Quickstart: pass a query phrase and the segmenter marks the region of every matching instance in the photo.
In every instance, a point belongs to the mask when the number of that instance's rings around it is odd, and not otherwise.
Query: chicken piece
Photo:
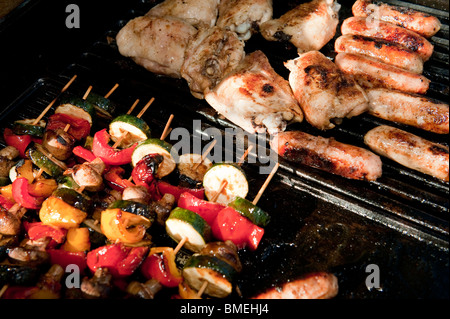
[[[436,101],[421,95],[411,94],[383,88],[365,90],[369,99],[369,108],[368,113],[375,116],[383,119],[416,127],[428,131],[440,134],[449,134],[449,105],[442,102]]]
[[[287,61],[285,65],[290,71],[289,78],[289,82],[294,94],[304,113],[306,120],[313,126],[322,130],[326,130],[334,128],[336,123],[340,122],[342,118],[349,118],[359,115],[367,110],[368,104],[368,100],[363,89],[349,76],[340,71],[335,64],[319,51],[311,51],[302,54],[296,59]]]
[[[116,40],[120,54],[126,57],[130,57],[137,64],[154,73],[177,78],[181,77],[180,70],[184,60],[186,47],[189,41],[196,33],[197,29],[189,23],[177,18],[171,17],[158,17],[142,16],[129,21],[117,34]]]
[[[273,14],[272,0],[221,0],[219,7],[219,14],[216,25],[220,27],[227,28],[237,33],[239,38],[244,41],[249,40],[253,33],[258,32],[261,24],[271,19]]]
[[[430,175],[447,182],[449,181],[449,148],[445,146],[429,141],[421,137],[399,129],[385,125],[381,125],[367,132],[364,137],[364,141],[375,153],[388,158],[408,168]]]
[[[270,143],[272,149],[283,158],[289,161],[302,164],[350,179],[361,180],[374,181],[382,175],[382,163],[380,157],[368,150],[355,146],[339,142],[331,138],[324,138],[319,136],[315,136],[299,131],[280,132]]]
[[[218,12],[218,7],[220,0],[165,0],[155,6],[146,13],[146,16],[165,17],[171,16],[181,19],[191,24],[196,27],[200,26],[213,27],[216,23]]]
[[[301,4],[286,13],[279,18],[268,21],[260,25],[260,31],[264,38],[269,41],[290,41],[297,49],[299,53],[314,50],[319,50],[334,37],[339,20],[339,13],[340,5],[334,0],[313,0],[313,1]]]
[[[426,93],[429,87],[430,80],[423,76],[379,61],[379,60],[369,57],[357,54],[344,53],[340,53],[336,56],[335,61],[336,65],[345,73],[353,76],[356,81],[364,88],[377,88],[381,87],[398,90],[409,93],[424,94]]]
[[[356,17],[351,17],[344,20],[341,27],[341,32],[343,35],[350,34],[382,39],[391,42],[399,44],[418,54],[424,62],[430,58],[435,47],[424,37],[412,31],[406,29],[397,25],[379,20],[374,20],[370,18]]]
[[[275,134],[286,129],[287,123],[294,121],[301,122],[303,119],[303,114],[292,92],[288,82],[274,71],[267,58],[264,53],[258,50],[247,55],[238,67],[224,78],[213,90],[206,90],[205,95],[205,99],[216,111],[235,124],[250,133],[262,133],[266,131],[270,134]]]
[[[197,98],[204,99],[204,92],[207,88],[212,89],[221,81],[223,77],[237,66],[245,56],[244,47],[244,43],[239,40],[235,32],[216,27],[210,28],[201,28],[191,41],[190,41],[186,50],[184,63],[181,68],[181,76],[187,81],[192,94]]]
[[[254,299],[330,299],[336,296],[338,292],[338,282],[337,277],[332,274],[323,272],[314,273],[308,274],[303,277],[290,282],[285,283],[280,287],[276,287],[269,289],[263,293],[251,298]]]
[[[384,40],[356,35],[343,35],[336,39],[335,44],[335,51],[339,53],[341,52],[348,53],[365,55],[379,60],[382,62],[393,65],[414,73],[421,74],[423,70],[423,62],[418,54],[396,43],[389,42]]]
[[[440,30],[441,24],[437,18],[428,14],[420,12],[410,8],[390,5],[389,4],[376,1],[366,0],[357,0],[352,7],[352,12],[354,16],[363,17],[369,17],[398,25],[415,32],[427,38],[432,36]]]

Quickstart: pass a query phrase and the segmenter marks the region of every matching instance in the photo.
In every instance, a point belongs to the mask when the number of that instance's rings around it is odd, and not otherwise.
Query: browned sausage
[[[385,125],[381,125],[367,132],[364,138],[364,142],[375,152],[411,169],[427,174],[448,182],[449,180],[449,151],[448,147],[429,141],[423,138],[399,129]]]
[[[358,17],[350,17],[343,21],[341,29],[342,35],[350,34],[383,39],[390,42],[397,43],[409,49],[414,52],[418,53],[424,62],[430,58],[433,52],[434,47],[426,38],[414,32],[394,24],[378,20],[371,20],[370,18]]]
[[[337,277],[332,274],[324,272],[318,272],[309,274],[302,278],[289,282],[285,283],[280,287],[274,287],[252,298],[253,299],[330,299],[336,296],[338,292],[338,282]]]
[[[382,87],[399,90],[404,92],[421,94],[425,94],[429,87],[430,80],[423,76],[379,61],[369,57],[356,54],[344,53],[340,53],[335,57],[335,62],[341,70],[345,73],[353,75],[356,81],[364,88],[373,88]]]
[[[407,7],[395,6],[380,2],[376,2],[369,0],[357,0],[352,7],[353,16],[363,17],[372,16],[377,19],[398,25],[415,32],[425,37],[431,37],[439,31],[441,27],[440,21],[435,17],[425,13],[423,13]]]
[[[339,142],[331,138],[318,137],[299,131],[285,131],[278,134],[271,140],[271,148],[286,160],[298,163],[312,167],[351,179],[374,181],[382,175],[382,163],[380,157],[368,150],[355,146]]]
[[[368,113],[386,120],[413,126],[425,130],[440,134],[449,134],[449,105],[442,102],[436,101],[421,95],[411,94],[398,91],[381,88],[365,90],[369,99],[369,108]]]
[[[335,44],[335,51],[349,53],[365,55],[379,60],[382,62],[396,66],[411,72],[421,74],[423,70],[423,62],[419,55],[404,47],[396,43],[389,42],[384,40],[356,35],[343,35],[336,39]]]

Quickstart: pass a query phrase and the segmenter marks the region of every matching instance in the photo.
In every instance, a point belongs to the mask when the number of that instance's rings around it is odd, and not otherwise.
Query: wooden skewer
[[[41,176],[44,171],[41,167],[38,172],[34,178],[32,183],[35,181]]]
[[[221,183],[220,187],[219,189],[211,200],[212,202],[216,202],[216,201],[225,187],[227,186],[228,182],[225,180],[224,179]]]
[[[208,148],[202,155],[200,162],[196,163],[193,167],[194,172],[200,165],[201,165],[217,142],[217,140],[214,140],[210,145]]]
[[[2,289],[0,291],[0,298],[1,298],[3,294],[4,294],[8,287],[8,284],[4,284],[6,285],[3,285]]]
[[[239,166],[241,166],[245,160],[245,158],[246,158],[253,147],[253,145],[250,145],[245,152],[241,158],[238,163]]]
[[[143,117],[142,116],[153,102],[155,99],[153,96],[140,112],[137,116],[139,118]]]
[[[139,102],[141,100],[137,99],[136,100],[130,108],[126,114],[128,114],[128,115],[132,113],[132,112]]]
[[[203,293],[207,287],[209,283],[208,281],[204,280],[204,281],[201,287],[197,293],[197,296],[200,297],[201,297]]]
[[[167,136],[169,132],[169,130],[168,132],[171,123],[174,117],[174,116],[175,115],[171,114],[167,123],[166,124],[165,128],[160,138],[162,140],[164,140]]]
[[[279,163],[277,163],[273,168],[271,172],[258,192],[252,203],[255,205],[256,205],[265,190],[276,172],[279,166]]]
[[[36,126],[39,122],[44,116],[51,108],[56,101],[57,101],[58,97],[55,98],[55,99],[51,101],[51,102],[41,113],[35,120],[32,124]],[[68,88],[74,81],[76,79],[77,75],[74,75],[68,83],[61,89],[60,94],[65,92]]]
[[[84,191],[85,187],[86,186],[81,186],[80,189],[79,187],[77,191],[80,193],[82,193]]]
[[[103,97],[108,98],[109,98],[110,95],[118,88],[119,84],[117,82],[112,89]]]
[[[186,242],[188,239],[187,237],[183,237],[181,241],[178,244],[174,250],[174,254],[177,254],[178,252]]]
[[[87,100],[86,99],[90,93],[91,89],[92,91],[92,86],[89,86],[87,90],[82,98],[83,100]]]

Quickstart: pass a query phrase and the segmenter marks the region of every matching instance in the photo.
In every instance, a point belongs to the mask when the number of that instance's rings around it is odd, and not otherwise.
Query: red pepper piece
[[[47,247],[54,247],[59,244],[63,243],[65,239],[67,234],[67,230],[56,226],[45,225],[41,222],[35,222],[29,223],[31,222],[24,221],[23,223],[25,231],[27,232],[28,236],[31,240],[36,240],[47,237],[53,238]]]
[[[141,269],[141,273],[148,279],[156,279],[164,286],[173,288],[178,286],[183,280],[181,274],[174,274],[170,271],[170,267],[169,263],[173,263],[172,267],[174,267],[175,260],[174,262],[175,255],[163,252],[159,253],[155,253],[148,256],[142,264]]]
[[[90,133],[91,125],[87,120],[73,116],[61,113],[57,113],[52,115],[48,118],[46,129],[51,130],[64,129],[68,123],[70,126],[68,133],[74,137],[78,141],[83,139],[87,137]]]
[[[25,153],[26,149],[28,146],[32,141],[32,137],[29,135],[17,135],[13,133],[11,129],[7,128],[5,128],[4,133],[4,138],[5,142],[8,146],[12,146],[16,148],[19,152],[21,158],[25,158]]]
[[[163,156],[159,154],[147,154],[138,162],[136,164],[132,171],[131,175],[136,185],[148,185],[152,184],[155,179],[155,175],[157,171],[158,166],[163,160]]]
[[[7,198],[1,195],[0,196],[0,206],[6,209],[7,210],[11,209],[13,207],[14,203],[15,202],[13,202]]]
[[[247,246],[252,250],[256,250],[264,234],[264,229],[254,224],[244,217],[231,207],[227,207],[219,212],[215,220],[211,225],[213,236],[222,241],[231,240],[237,247],[242,248]]]
[[[75,146],[73,149],[73,154],[85,160],[86,161],[90,162],[96,159],[96,156],[89,150],[81,146]]]
[[[122,167],[118,166],[113,166],[105,173],[103,177],[112,188],[119,191],[123,191],[126,187],[134,186],[134,184],[130,181],[126,179],[121,178],[125,172],[125,171]]]
[[[86,252],[74,252],[68,251],[61,249],[51,249],[53,248],[45,250],[49,253],[50,259],[50,264],[58,264],[65,269],[69,265],[75,265],[79,267],[80,272],[84,271],[87,265],[86,262]]]
[[[15,179],[12,185],[12,192],[14,200],[23,207],[30,209],[39,209],[44,199],[43,197],[35,197],[31,195],[28,190],[29,183],[26,177],[20,177]]]
[[[133,144],[131,147],[124,149],[115,149],[111,147],[108,143],[110,139],[110,136],[105,128],[95,134],[93,140],[92,151],[95,156],[101,158],[105,164],[110,165],[123,165],[131,163],[131,157],[134,150],[138,143]]]
[[[225,205],[201,199],[189,192],[185,192],[180,195],[178,202],[178,207],[184,208],[194,212],[200,215],[210,226],[214,222],[219,212],[226,207]]]
[[[177,201],[178,201],[182,193],[188,192],[199,199],[204,199],[204,190],[203,188],[199,189],[191,189],[191,188],[175,186],[163,181],[158,181],[158,186],[159,192],[163,195],[167,193],[174,195]]]
[[[140,265],[148,251],[148,247],[131,247],[125,246],[120,243],[118,244],[114,244],[103,246],[91,251],[87,255],[87,264],[90,270],[94,273],[97,268],[103,267],[108,268],[113,277],[120,278],[126,277],[132,274]]]

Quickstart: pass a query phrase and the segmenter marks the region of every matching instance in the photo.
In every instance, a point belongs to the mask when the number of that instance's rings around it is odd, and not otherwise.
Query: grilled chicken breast
[[[353,16],[364,17],[372,17],[376,19],[391,23],[396,24],[405,28],[413,31],[425,37],[431,37],[439,31],[441,27],[440,21],[435,17],[425,13],[417,11],[413,9],[404,7],[389,5],[389,4],[376,1],[366,0],[357,0],[352,7]]]
[[[363,89],[348,75],[340,71],[335,64],[319,51],[311,51],[301,54],[297,59],[286,61],[285,66],[290,70],[289,79],[289,83],[297,100],[301,107],[308,122],[315,127],[324,130],[331,129],[343,118],[356,116],[366,111],[368,106],[368,100]]]
[[[197,33],[197,29],[190,24],[180,19],[172,17],[160,17],[142,16],[131,20],[121,29],[117,35],[116,40],[120,54],[124,56],[129,57],[146,69],[154,73],[180,78],[181,77],[180,70],[184,60],[186,47],[190,39]]]
[[[397,25],[379,20],[375,20],[370,18],[358,17],[351,17],[344,20],[344,21],[341,27],[341,31],[343,35],[350,34],[382,39],[390,42],[397,43],[420,55],[420,56],[424,62],[430,58],[434,49],[433,45],[424,37],[412,31],[406,29]]]
[[[272,0],[220,0],[219,11],[216,25],[220,27],[229,29],[236,32],[241,40],[246,41],[252,36],[252,34],[259,31],[259,26],[266,21],[272,19],[273,9],[272,4]]]
[[[369,99],[369,108],[368,113],[375,116],[383,119],[416,127],[428,131],[440,134],[449,134],[449,105],[441,102],[435,101],[422,95],[410,94],[398,91],[381,88],[371,89],[365,90]]]
[[[289,41],[297,48],[299,53],[314,50],[319,50],[334,37],[339,19],[338,13],[341,6],[334,0],[313,0],[313,1],[301,4],[286,13],[277,19],[273,19],[261,24],[260,31],[264,38],[269,41]]]
[[[399,129],[385,125],[381,125],[367,132],[364,138],[364,142],[376,153],[380,155],[388,158],[406,167],[435,177],[444,181],[449,181],[449,151],[448,147],[429,141],[423,138]]]
[[[165,0],[155,6],[146,13],[147,16],[165,17],[170,16],[179,18],[197,27],[202,25],[204,26],[211,27],[215,25],[218,13],[218,7],[220,0]]]
[[[382,175],[382,163],[379,156],[366,149],[336,141],[334,138],[326,138],[318,136],[314,136],[300,131],[287,131],[278,133],[271,141],[270,144],[272,149],[278,153],[281,157],[291,162],[298,163],[351,179],[360,180],[374,181]]]
[[[185,55],[185,59],[181,69],[181,76],[187,81],[192,94],[196,97],[200,99],[204,98],[204,93],[205,89],[213,89],[215,85],[221,81],[224,75],[232,71],[241,61],[245,55],[243,42],[239,40],[235,32],[215,26],[211,28],[200,28],[198,32],[189,43]]]
[[[335,51],[349,53],[365,55],[379,60],[382,62],[396,66],[411,72],[421,74],[423,71],[423,62],[419,55],[404,47],[396,43],[389,42],[381,39],[372,38],[349,34],[347,35],[343,35],[336,39],[335,44]]]
[[[256,51],[247,55],[234,71],[228,74],[214,89],[205,91],[205,99],[216,111],[232,122],[250,133],[262,133],[267,131],[270,134],[275,134],[284,130],[289,122],[295,121],[299,122],[303,120],[303,114],[292,92],[288,82],[274,71],[263,51]]]
[[[301,278],[285,283],[280,287],[276,287],[269,289],[263,293],[251,298],[254,299],[330,299],[336,296],[338,292],[338,282],[337,277],[332,274],[323,272],[319,272],[317,273],[310,273]]]
[[[336,56],[335,61],[336,65],[345,73],[352,75],[359,84],[364,88],[372,88],[383,87],[410,93],[425,94],[429,87],[430,80],[423,76],[379,61],[379,60],[369,57],[357,54],[345,53],[340,53]]]

